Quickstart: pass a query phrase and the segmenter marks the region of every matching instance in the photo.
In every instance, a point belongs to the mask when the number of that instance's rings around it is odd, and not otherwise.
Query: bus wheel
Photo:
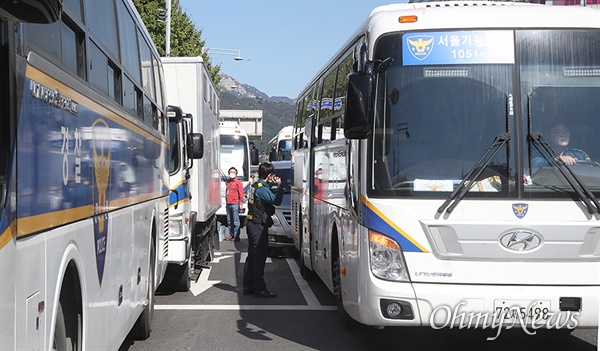
[[[66,330],[66,326],[63,309],[62,308],[62,304],[59,302],[57,306],[57,314],[55,326],[53,345],[53,351],[70,351],[67,347]]]
[[[152,240],[150,254],[150,263],[148,281],[148,287],[147,298],[148,302],[135,324],[132,331],[132,335],[135,339],[144,340],[148,338],[152,329],[152,322],[154,310],[154,292],[155,288],[154,284],[155,268],[155,243],[153,238]]]
[[[340,261],[339,256],[334,258],[333,269],[332,273],[333,275],[333,280],[334,294],[336,299],[337,307],[337,312],[338,318],[344,330],[355,330],[361,325],[351,317],[346,311],[343,305],[343,294],[341,286]]]
[[[304,241],[302,228],[301,227],[300,234],[300,248],[299,252],[300,258],[300,272],[302,277],[306,280],[312,280],[314,277],[314,272],[306,266],[304,256]]]

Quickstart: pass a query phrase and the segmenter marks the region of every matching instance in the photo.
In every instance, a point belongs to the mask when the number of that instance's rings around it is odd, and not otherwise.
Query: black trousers
[[[267,290],[264,278],[264,271],[266,260],[268,253],[268,226],[256,224],[249,220],[247,223],[246,227],[248,238],[248,255],[245,264],[244,269],[243,284],[244,288],[257,290],[255,291]]]

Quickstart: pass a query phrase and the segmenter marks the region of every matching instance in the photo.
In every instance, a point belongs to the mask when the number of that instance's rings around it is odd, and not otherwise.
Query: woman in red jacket
[[[235,167],[231,167],[228,172],[229,174],[229,179],[226,183],[226,202],[227,222],[228,224],[230,237],[224,240],[233,241],[240,241],[240,225],[239,212],[243,211],[244,193],[243,185],[237,177],[237,170]]]

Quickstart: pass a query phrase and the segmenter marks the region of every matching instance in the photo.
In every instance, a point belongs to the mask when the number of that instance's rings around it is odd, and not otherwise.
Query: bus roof
[[[484,1],[441,1],[393,4],[376,7],[369,16],[357,29],[348,40],[306,86],[297,97],[300,98],[319,76],[321,72],[325,71],[339,59],[356,41],[360,37],[368,33],[369,43],[369,53],[371,53],[376,39],[384,33],[423,30],[431,30],[486,29],[569,28],[580,28],[585,29],[600,28],[600,9],[587,6],[555,6],[538,4],[482,0]],[[416,22],[400,23],[399,17],[416,15]]]

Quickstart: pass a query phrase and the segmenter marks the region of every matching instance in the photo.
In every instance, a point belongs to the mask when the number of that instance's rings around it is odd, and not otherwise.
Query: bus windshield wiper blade
[[[503,146],[509,141],[511,137],[510,133],[500,133],[495,138],[493,142],[480,159],[479,159],[457,187],[443,204],[438,208],[437,212],[441,213],[445,211],[450,214],[458,204],[464,197],[468,191],[472,188],[475,183],[474,180],[477,179],[490,164],[492,160]],[[487,155],[494,149],[493,153],[488,159]],[[479,166],[483,161],[483,166]],[[454,203],[450,204],[455,199]],[[475,172],[478,168],[480,169],[476,172]]]
[[[567,166],[546,141],[541,133],[535,132],[531,132],[528,136],[529,141],[535,146],[542,155],[554,168],[558,169],[565,179],[573,189],[578,197],[586,206],[590,214],[600,213],[600,204],[597,199],[589,189],[576,175],[571,168]]]

